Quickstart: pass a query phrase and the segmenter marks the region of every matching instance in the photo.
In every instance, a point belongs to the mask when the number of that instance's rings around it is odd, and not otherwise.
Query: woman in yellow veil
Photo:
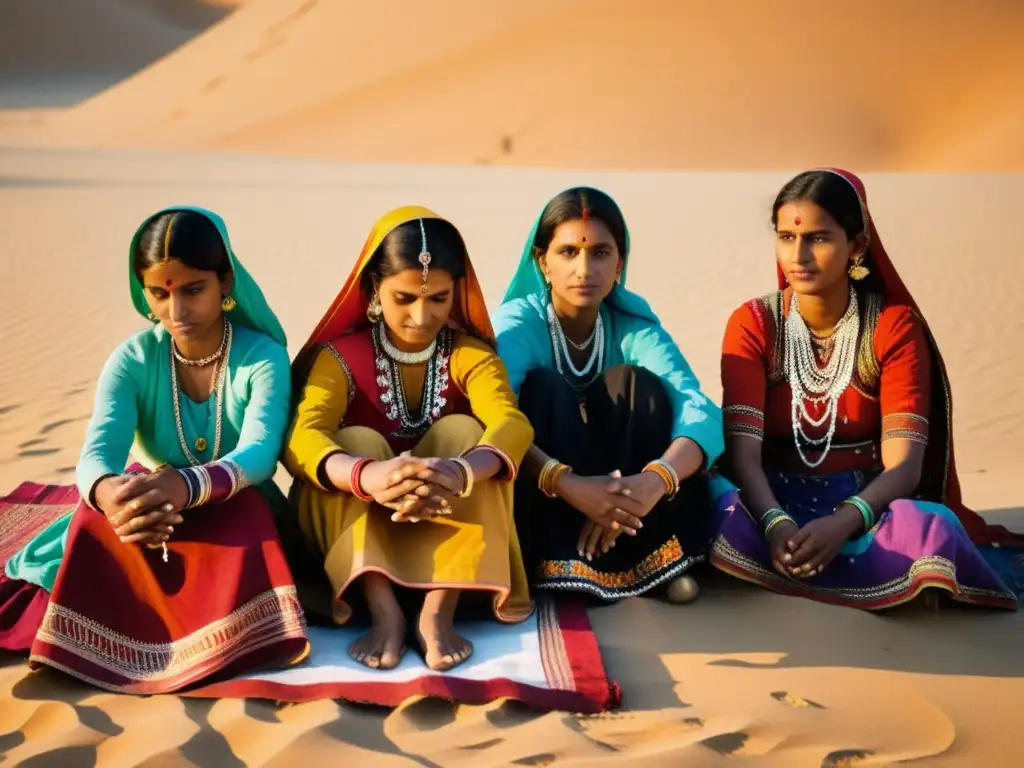
[[[530,616],[532,606],[512,513],[512,484],[534,433],[519,409],[498,355],[483,296],[459,230],[428,209],[410,206],[394,210],[375,223],[349,279],[294,361],[296,414],[283,459],[296,480],[292,495],[307,550],[322,560],[333,592],[332,617],[337,624],[347,623],[353,614],[352,599],[362,593],[372,620],[372,629],[348,649],[354,659],[372,668],[392,668],[400,662],[409,626],[431,669],[448,669],[470,657],[473,646],[454,631],[452,620],[461,596],[467,591],[488,596],[494,615],[502,622],[518,622]],[[417,618],[408,622],[401,600],[407,591],[425,592]]]

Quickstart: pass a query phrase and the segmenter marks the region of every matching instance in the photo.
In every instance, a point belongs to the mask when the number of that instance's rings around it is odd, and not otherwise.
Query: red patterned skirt
[[[40,625],[50,596],[42,587],[22,581],[8,578],[3,570],[8,560],[51,523],[74,510],[79,500],[78,490],[71,486],[57,486],[25,482],[9,495],[0,499],[0,649],[27,653]]]
[[[74,512],[64,557],[50,600],[31,648],[30,665],[47,665],[111,691],[144,694],[170,693],[200,682],[209,683],[263,666],[297,664],[309,651],[304,618],[268,503],[258,489],[249,487],[227,501],[187,511],[168,544],[168,563],[160,550],[122,543],[104,516],[81,502]]]

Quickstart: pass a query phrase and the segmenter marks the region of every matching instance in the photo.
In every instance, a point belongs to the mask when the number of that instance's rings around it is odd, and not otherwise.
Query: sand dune
[[[348,0],[251,0],[217,27],[110,90],[28,132],[0,121],[0,139],[75,145],[186,149],[323,157],[352,161],[622,168],[773,169],[829,162],[870,170],[1006,171],[1024,169],[1024,46],[1024,7],[1013,0],[966,4],[953,0],[864,1],[854,11],[844,6],[810,6],[797,0],[736,0],[715,4],[686,0],[643,0],[627,5],[609,0],[532,0],[492,7],[465,0],[438,0],[428,5],[386,0],[369,5]]]
[[[908,612],[879,616],[774,596],[721,577],[705,581],[702,599],[685,609],[637,599],[591,613],[609,671],[624,688],[624,710],[596,718],[533,712],[509,702],[477,707],[419,699],[391,711],[323,701],[281,708],[265,702],[186,700],[169,696],[142,699],[106,694],[47,670],[29,675],[18,659],[0,656],[0,757],[12,765],[283,766],[332,762],[387,766],[726,766],[888,765],[919,758],[928,766],[1015,765],[1018,703],[1024,695],[1024,661],[1019,653],[1024,617],[958,610],[936,616]],[[635,246],[630,281],[651,299],[711,394],[718,396],[718,348],[725,319],[736,304],[770,289],[773,275],[767,212],[773,192],[788,173],[578,173],[503,169],[337,165],[323,162],[126,151],[0,150],[0,302],[4,365],[0,373],[0,490],[26,479],[69,483],[89,413],[95,379],[106,355],[140,322],[126,297],[126,248],[136,224],[155,209],[182,201],[210,206],[225,215],[238,253],[260,282],[288,332],[293,353],[340,286],[374,218],[403,201],[428,204],[454,220],[464,232],[491,303],[499,299],[533,218],[546,198],[569,183],[595,183],[617,196],[631,223]],[[889,250],[927,313],[951,367],[958,414],[957,435],[967,498],[991,517],[1024,529],[1024,500],[1019,471],[1024,412],[1017,393],[1021,361],[1011,354],[1024,330],[1014,294],[1024,277],[1017,251],[1016,214],[1024,198],[1024,176],[867,174],[876,219]]]
[[[0,108],[67,107],[114,85],[171,52],[224,17],[231,9],[224,5],[202,0],[34,0],[30,2],[4,0],[0,5]]]

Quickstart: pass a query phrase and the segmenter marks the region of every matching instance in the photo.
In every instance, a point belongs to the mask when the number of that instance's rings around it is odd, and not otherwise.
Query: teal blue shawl
[[[687,437],[701,446],[706,458],[706,467],[710,467],[725,449],[721,409],[701,391],[698,380],[677,346],[645,299],[625,288],[626,271],[625,265],[620,279],[601,307],[606,330],[605,369],[624,363],[645,368],[662,378],[673,405],[673,438]],[[518,393],[529,371],[539,368],[554,368],[554,358],[547,323],[548,288],[534,256],[533,245],[540,222],[538,215],[523,250],[518,268],[492,321],[496,333],[499,353],[507,367],[512,388]],[[628,264],[630,238],[627,230],[625,259]]]

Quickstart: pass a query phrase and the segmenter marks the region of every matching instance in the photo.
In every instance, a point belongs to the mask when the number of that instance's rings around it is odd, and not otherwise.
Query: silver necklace
[[[190,359],[181,354],[172,338],[171,342],[171,346],[174,358],[180,363],[186,366],[193,367],[204,367],[220,359],[224,354],[228,338],[228,320],[223,318],[222,339],[219,347],[212,355],[197,359]]]
[[[824,366],[819,365],[812,335],[800,313],[795,293],[792,297],[784,330],[784,350],[787,378],[792,389],[791,416],[795,445],[802,462],[811,469],[821,466],[830,451],[836,427],[839,400],[851,382],[855,365],[859,330],[859,305],[856,293],[851,287],[847,310],[836,326],[832,335],[832,350]],[[827,426],[825,436],[818,438],[809,437],[804,426],[805,421],[812,429]],[[804,444],[821,452],[816,460],[809,459],[803,449]],[[822,408],[820,415],[812,415],[807,406]]]
[[[570,345],[576,350],[581,352],[587,349],[595,339],[598,325],[596,322],[588,338],[581,343],[578,344],[566,335],[565,337],[569,345]],[[563,333],[564,335],[564,328]]]
[[[564,378],[566,369],[577,379],[584,379],[595,371],[594,379],[603,369],[605,331],[603,319],[599,312],[592,335],[593,345],[590,356],[582,369],[578,369],[573,362],[569,351],[567,338],[552,304],[548,302],[547,309],[549,331],[552,341],[556,369]]]
[[[423,352],[415,353],[413,363],[405,363],[387,352],[386,332],[382,323],[372,329],[371,336],[375,354],[376,382],[380,390],[379,400],[385,405],[385,416],[392,421],[398,421],[401,427],[396,436],[417,436],[439,418],[448,401],[446,397],[449,381],[449,362],[453,343],[451,330],[445,326],[428,348],[431,357],[422,358]],[[421,363],[427,362],[427,369],[424,381],[419,414],[415,416],[409,411],[403,385],[400,365]]]
[[[437,340],[436,336],[426,348],[418,352],[405,352],[397,348],[388,338],[385,322],[381,321],[378,325],[378,334],[384,353],[391,359],[398,363],[406,365],[415,365],[424,363],[434,356],[437,346]]]
[[[223,391],[227,375],[233,331],[230,323],[226,323],[224,352],[215,375],[215,381],[212,395],[215,399],[215,433],[213,451],[211,461],[215,461],[220,454],[224,405]],[[171,355],[171,380],[175,423],[180,446],[186,458],[192,466],[199,466],[203,463],[193,455],[185,439],[180,400],[179,387],[174,354]],[[199,452],[204,452],[207,445],[206,437],[199,436],[194,442],[195,449]]]

